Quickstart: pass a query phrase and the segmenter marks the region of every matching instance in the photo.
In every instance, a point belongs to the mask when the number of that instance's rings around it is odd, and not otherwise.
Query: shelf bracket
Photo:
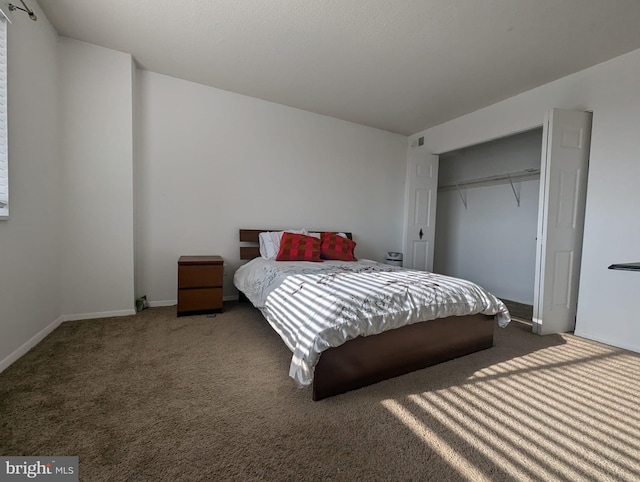
[[[466,211],[467,209],[467,199],[466,199],[465,195],[463,195],[462,191],[459,185],[457,184],[456,183],[456,187],[457,189],[459,194],[465,209]]]
[[[514,186],[513,181],[510,175],[508,177],[513,193],[517,203],[517,206],[520,207],[520,198]]]

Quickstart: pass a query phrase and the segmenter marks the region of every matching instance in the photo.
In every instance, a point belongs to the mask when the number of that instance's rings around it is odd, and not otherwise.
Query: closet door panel
[[[534,332],[545,334],[572,331],[575,325],[582,242],[591,128],[591,113],[553,109],[546,117],[543,132],[543,141],[537,246],[536,273],[534,300]]]
[[[416,146],[411,149],[408,167],[407,186],[407,210],[405,214],[405,231],[404,235],[405,243],[404,266],[410,268],[429,271],[433,271],[433,264],[435,233],[436,203],[437,197],[439,157],[428,152],[424,146]]]

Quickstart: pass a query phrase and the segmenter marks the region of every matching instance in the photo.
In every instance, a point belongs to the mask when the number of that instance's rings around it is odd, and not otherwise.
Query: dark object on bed
[[[453,316],[409,325],[372,336],[355,338],[337,347],[331,348],[323,352],[314,372],[313,393],[313,400],[318,400],[359,388],[390,378],[450,360],[492,347],[495,322],[493,316],[478,314],[466,316]],[[250,230],[240,229],[240,242],[255,244],[253,246],[240,246],[240,257],[244,260],[259,257],[258,234],[268,230]],[[351,233],[345,234],[351,239]]]

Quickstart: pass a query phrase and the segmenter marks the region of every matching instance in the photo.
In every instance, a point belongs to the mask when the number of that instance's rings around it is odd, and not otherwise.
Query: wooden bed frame
[[[495,317],[481,314],[465,316],[455,316],[417,323],[388,331],[372,336],[357,338],[323,352],[315,368],[313,386],[313,400],[318,400],[359,388],[381,381],[492,347],[494,336]],[[259,256],[258,236],[260,232],[277,230],[254,230],[240,229],[240,242],[246,244],[240,247],[240,256],[242,260],[252,259]],[[352,234],[346,233],[350,240]],[[245,296],[241,292],[241,299]]]

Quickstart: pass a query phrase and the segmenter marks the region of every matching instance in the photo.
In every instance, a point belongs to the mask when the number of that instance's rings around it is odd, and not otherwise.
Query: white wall
[[[519,207],[509,181],[503,184],[462,188],[467,201],[466,209],[457,190],[438,191],[434,267],[435,272],[470,280],[486,288],[498,297],[533,305],[539,182],[539,177],[513,182],[520,201]],[[541,128],[528,132],[450,152],[440,155],[439,185],[450,185],[456,182],[521,171],[528,169],[540,169],[542,136]],[[505,259],[509,264],[509,270],[504,269]]]
[[[407,137],[402,136],[145,71],[139,71],[137,88],[138,106],[136,153],[136,208],[138,292],[154,303],[169,303],[176,299],[177,257],[188,254],[219,254],[225,258],[226,268],[224,294],[227,299],[238,294],[232,284],[233,273],[239,264],[238,228],[288,228],[303,227],[353,231],[357,256],[383,260],[387,250],[401,250]]]
[[[637,220],[640,203],[640,164],[639,159],[640,145],[640,49],[617,58],[412,136],[409,141],[413,142],[419,135],[425,135],[425,144],[433,153],[441,153],[542,125],[545,111],[553,107],[593,111],[592,137],[578,308],[576,334],[640,352],[640,326],[636,301],[640,288],[640,273],[607,270],[610,263],[640,261],[640,224]]]
[[[59,49],[61,120],[61,154],[63,165],[63,247],[62,261],[63,311],[65,319],[86,318],[133,313],[134,302],[133,228],[133,65],[130,55],[60,36]]]
[[[10,221],[0,221],[0,372],[43,337],[61,321],[60,256],[61,241],[60,234],[60,167],[58,159],[57,128],[58,110],[56,73],[57,69],[56,44],[57,35],[37,5],[32,3],[39,20],[35,23],[22,13],[11,15],[12,23],[8,25],[8,125],[10,196]]]

